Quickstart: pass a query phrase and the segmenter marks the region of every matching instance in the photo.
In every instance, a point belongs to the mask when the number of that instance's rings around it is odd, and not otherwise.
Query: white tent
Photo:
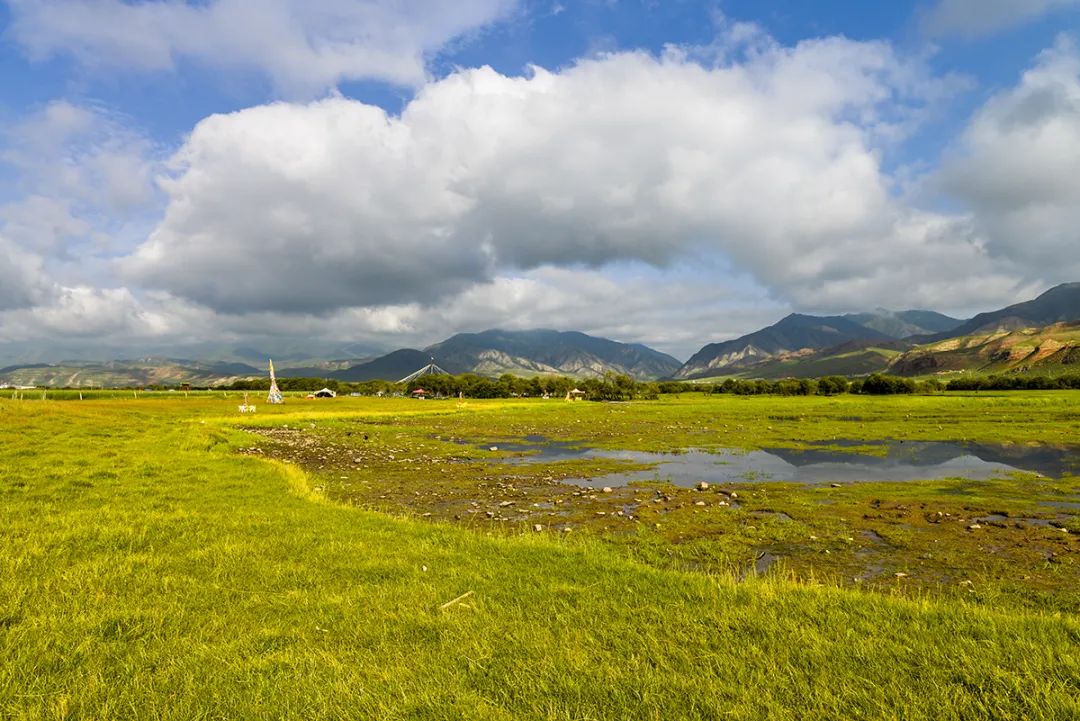
[[[438,366],[432,357],[431,363],[397,382],[403,384],[408,383],[418,378],[429,375],[450,375],[448,372]]]

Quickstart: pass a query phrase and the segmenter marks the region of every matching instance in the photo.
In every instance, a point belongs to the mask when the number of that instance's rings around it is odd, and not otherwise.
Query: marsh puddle
[[[700,482],[791,482],[811,485],[852,482],[931,480],[951,478],[982,480],[1015,472],[1032,472],[1053,478],[1076,471],[1080,458],[1075,449],[940,442],[831,441],[826,448],[791,449],[778,448],[750,451],[723,449],[712,451],[693,450],[677,453],[666,453],[600,449],[530,437],[526,443],[496,443],[480,447],[526,454],[499,461],[514,463],[538,463],[566,460],[614,460],[650,465],[648,469],[614,473],[591,478],[567,479],[568,483],[590,487],[619,486],[635,482],[660,481],[691,488]],[[881,455],[835,449],[839,447],[873,447],[884,451]]]

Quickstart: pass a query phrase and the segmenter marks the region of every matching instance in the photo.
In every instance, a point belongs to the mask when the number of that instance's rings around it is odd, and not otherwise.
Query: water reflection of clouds
[[[623,472],[568,482],[594,486],[614,486],[639,481],[665,481],[684,486],[692,486],[702,481],[713,483],[756,481],[760,482],[777,481],[816,485],[833,482],[936,480],[948,478],[983,480],[1016,472],[1032,472],[1057,478],[1077,468],[1078,455],[1075,449],[1044,446],[1023,446],[938,442],[912,442],[850,441],[831,442],[824,447],[803,449],[777,448],[749,451],[726,449],[711,451],[692,450],[676,453],[657,453],[638,451],[597,449],[566,442],[554,441],[533,437],[526,443],[500,444],[500,450],[526,453],[511,461],[529,463],[582,459],[609,459],[652,465],[649,469]],[[884,446],[884,453],[874,454],[837,450],[846,446]]]

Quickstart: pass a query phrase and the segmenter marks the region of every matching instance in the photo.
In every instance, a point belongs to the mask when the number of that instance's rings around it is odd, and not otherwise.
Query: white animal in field
[[[256,413],[256,406],[254,405],[242,404],[238,406],[239,413]]]

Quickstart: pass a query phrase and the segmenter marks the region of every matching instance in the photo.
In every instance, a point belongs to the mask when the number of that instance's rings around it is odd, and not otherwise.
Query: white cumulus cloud
[[[52,287],[45,274],[43,257],[28,252],[0,235],[0,311],[30,307],[46,300],[50,294]]]
[[[171,70],[182,60],[190,60],[212,67],[264,73],[281,92],[297,95],[316,94],[343,81],[372,79],[413,86],[425,80],[425,57],[453,39],[507,16],[516,7],[516,0],[218,0],[191,2],[185,0],[9,0],[12,12],[11,35],[36,59],[59,55],[71,55],[86,66],[158,71]]]
[[[697,254],[727,258],[781,298],[805,307],[840,308],[866,303],[941,303],[954,297],[956,263],[984,274],[984,293],[997,293],[1013,281],[992,263],[964,220],[914,210],[895,199],[891,180],[881,167],[882,150],[942,87],[917,63],[899,59],[888,45],[832,38],[758,50],[744,60],[703,63],[675,50],[660,57],[634,52],[605,55],[554,73],[537,67],[529,77],[506,77],[489,68],[463,70],[425,86],[398,117],[341,96],[309,104],[279,103],[210,118],[196,126],[163,185],[170,202],[163,222],[123,265],[128,278],[227,313],[284,311],[329,312],[339,308],[434,302],[506,272],[550,266],[601,266],[622,260],[662,265]]]
[[[943,188],[964,203],[971,212],[977,232],[993,255],[1009,259],[1032,278],[1061,282],[1080,278],[1080,146],[1080,57],[1073,41],[1063,37],[1054,47],[1044,52],[1016,86],[993,96],[972,118],[953,153],[947,157],[939,177]]]
[[[100,107],[59,100],[50,103],[0,131],[0,164],[15,171],[17,182],[0,192],[0,227],[11,241],[48,256],[72,256],[99,250],[103,241],[108,246],[146,230],[128,227],[143,215],[157,210],[158,200],[153,181],[158,152],[152,142]]]

